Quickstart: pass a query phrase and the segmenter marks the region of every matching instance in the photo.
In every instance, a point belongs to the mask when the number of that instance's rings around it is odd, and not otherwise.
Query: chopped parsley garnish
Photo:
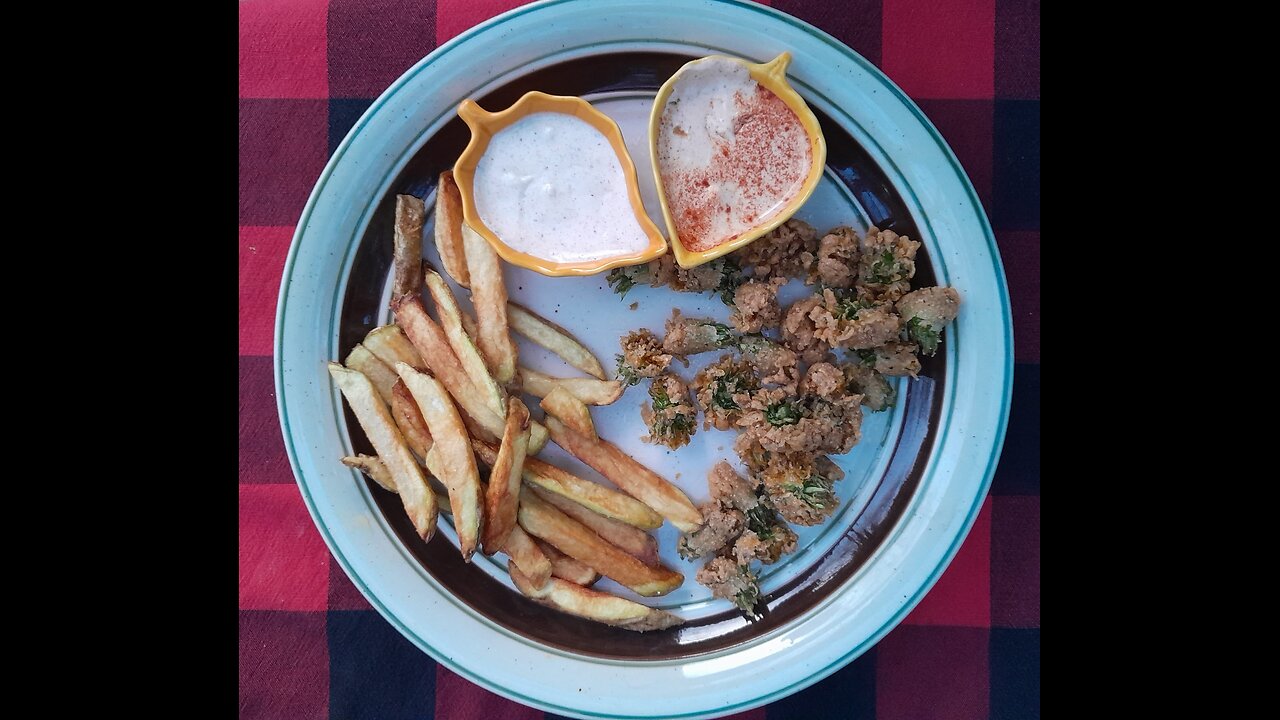
[[[621,295],[620,299],[624,299],[629,290],[633,288],[639,271],[632,267],[621,267],[610,271],[607,277],[607,282],[614,292]]]
[[[864,309],[872,308],[875,303],[868,302],[852,296],[838,299],[836,310],[834,314],[838,317],[845,320],[856,320],[859,312]]]
[[[726,257],[722,261],[720,280],[717,287],[713,292],[718,294],[723,304],[731,306],[734,304],[734,297],[737,287],[743,283],[744,279],[740,273],[740,268],[734,259]]]
[[[899,279],[899,267],[892,250],[885,250],[878,259],[874,261],[867,278],[868,282],[874,284],[889,284]]]
[[[651,387],[649,393],[653,399],[653,407],[655,411],[664,409],[671,406],[672,404],[668,395],[664,388],[659,386],[656,381]]]
[[[875,350],[869,349],[855,351],[862,364],[874,368],[878,360],[878,356]]]
[[[762,503],[758,503],[746,513],[748,529],[755,533],[760,540],[768,541],[773,538],[775,531],[775,525],[772,511]]]
[[[728,326],[720,323],[713,322],[706,325],[713,328],[716,334],[715,347],[722,348],[732,346],[736,344],[736,339],[734,338],[732,329]]]
[[[765,418],[773,426],[778,427],[797,424],[801,416],[799,408],[792,401],[781,401],[768,406],[765,411]]]
[[[619,354],[615,356],[617,364],[617,378],[629,386],[633,386],[639,383],[641,378],[636,372],[634,368],[627,363],[624,355]]]
[[[929,323],[922,320],[918,317],[913,317],[907,322],[906,331],[908,338],[918,343],[922,354],[929,356],[935,355],[939,342],[939,332],[932,327]]]
[[[734,600],[734,604],[742,611],[754,614],[754,608],[759,598],[759,587],[753,582],[750,586],[736,594]]]
[[[825,479],[818,475],[813,475],[801,483],[786,483],[782,485],[786,491],[794,495],[815,509],[824,509],[831,498],[831,492]]]

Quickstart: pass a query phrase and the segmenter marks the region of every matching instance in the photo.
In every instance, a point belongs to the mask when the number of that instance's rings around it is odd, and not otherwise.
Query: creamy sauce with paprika
[[[694,64],[681,75],[666,102],[660,120],[656,160],[662,179],[663,191],[682,244],[691,251],[706,251],[734,238],[773,217],[798,195],[808,174],[812,160],[809,139],[798,117],[777,95],[754,80],[745,66],[731,60],[714,58]]]
[[[536,257],[562,263],[587,262],[615,256],[640,254],[651,242],[636,218],[622,166],[608,138],[582,119],[562,113],[542,112],[528,115],[494,134],[476,168],[473,188],[478,214],[487,227],[511,248]]]

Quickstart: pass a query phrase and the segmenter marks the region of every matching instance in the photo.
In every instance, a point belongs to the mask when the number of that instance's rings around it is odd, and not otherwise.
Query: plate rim
[[[1001,455],[1009,417],[1014,366],[1011,317],[1008,286],[998,246],[987,215],[967,173],[936,127],[912,100],[878,68],[842,42],[817,27],[781,11],[744,0],[709,0],[710,4],[729,6],[749,10],[803,31],[852,61],[890,92],[891,96],[907,109],[943,153],[968,197],[989,250],[1000,308],[1005,345],[1003,383],[998,414],[983,478],[959,531],[921,585],[875,632],[827,665],[794,682],[748,700],[716,708],[660,715],[671,718],[689,718],[738,711],[765,704],[819,682],[876,644],[904,618],[934,586],[967,537],[989,493],[995,469]],[[453,48],[482,33],[522,15],[559,5],[586,4],[583,0],[542,0],[507,11],[472,27],[432,51],[407,70],[373,101],[333,152],[317,180],[297,222],[283,268],[273,342],[273,364],[277,405],[284,443],[292,471],[306,506],[331,553],[363,596],[392,625],[442,665],[485,688],[531,706],[582,717],[615,717],[535,699],[484,677],[451,660],[389,610],[358,575],[333,538],[305,484],[289,428],[282,351],[286,300],[302,239],[319,198],[348,147],[368,123],[409,82]],[[651,665],[647,661],[605,662],[586,656],[574,656],[587,663],[617,665]],[[629,715],[625,717],[648,717],[652,715]]]

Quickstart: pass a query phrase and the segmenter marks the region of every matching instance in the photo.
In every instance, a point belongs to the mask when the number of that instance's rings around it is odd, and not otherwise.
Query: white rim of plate
[[[304,500],[330,550],[361,593],[399,631],[447,668],[503,696],[545,710],[578,717],[675,718],[710,717],[760,706],[820,681],[866,651],[898,623],[935,583],[968,533],[987,494],[1007,424],[1013,365],[1008,292],[994,236],[972,185],[938,131],[906,95],[866,60],[824,32],[781,12],[741,0],[547,0],[510,11],[459,35],[427,56],[391,85],[361,117],[327,163],[301,215],[285,265],[278,308],[274,352],[277,399],[286,449]],[[940,282],[960,288],[967,305],[943,344],[948,371],[939,432],[914,498],[881,546],[839,590],[790,624],[725,651],[679,660],[635,662],[592,658],[537,645],[472,612],[420,567],[376,510],[366,487],[335,459],[349,450],[338,393],[329,383],[323,361],[337,356],[336,318],[354,251],[373,211],[404,164],[451,115],[460,98],[483,95],[491,85],[544,64],[609,51],[659,50],[734,54],[760,61],[788,49],[795,57],[789,76],[802,95],[847,130],[885,172],[916,221]],[[415,114],[434,97],[449,98],[430,122],[419,123]],[[335,294],[327,307],[317,293],[331,287]],[[645,28],[646,38],[634,37],[631,27]],[[1000,360],[1003,372],[988,372]]]

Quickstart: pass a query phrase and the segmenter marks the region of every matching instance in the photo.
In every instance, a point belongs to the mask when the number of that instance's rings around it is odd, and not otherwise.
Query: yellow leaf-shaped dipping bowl
[[[509,263],[551,276],[591,275],[617,267],[646,263],[663,255],[667,250],[667,243],[659,229],[647,216],[641,198],[634,164],[625,146],[621,132],[614,121],[581,98],[550,95],[535,91],[527,93],[506,110],[494,113],[487,112],[470,99],[463,101],[456,111],[472,132],[470,142],[455,164],[453,172],[461,197],[464,222],[475,232],[488,241],[498,254]],[[562,113],[579,118],[601,133],[605,137],[616,154],[626,181],[629,203],[640,227],[649,241],[648,246],[639,253],[620,254],[582,262],[561,262],[528,254],[515,249],[507,244],[482,220],[476,204],[474,187],[476,170],[494,135],[526,116],[542,112]]]
[[[687,63],[662,85],[655,99],[649,122],[649,141],[655,179],[668,234],[677,263],[683,268],[692,268],[739,249],[774,229],[790,218],[811,196],[821,179],[826,159],[826,143],[816,117],[801,97],[786,80],[786,72],[791,60],[791,53],[785,52],[767,63],[753,64],[734,57],[714,55]],[[669,205],[659,163],[659,137],[662,114],[677,83],[689,69],[710,60],[730,60],[746,67],[752,79],[761,86],[775,94],[795,115],[807,135],[811,161],[808,172],[797,194],[779,210],[760,223],[713,247],[700,251],[690,250],[681,239]]]

